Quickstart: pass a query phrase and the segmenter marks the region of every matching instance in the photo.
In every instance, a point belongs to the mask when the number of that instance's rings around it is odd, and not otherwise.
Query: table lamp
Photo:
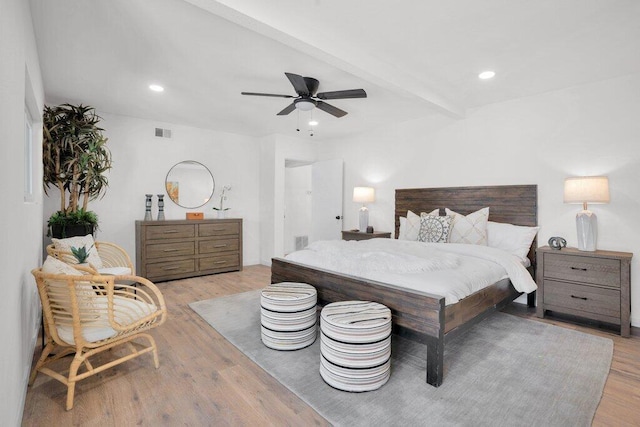
[[[595,251],[597,242],[597,218],[595,214],[587,209],[588,203],[597,204],[604,204],[610,201],[608,177],[602,176],[590,176],[588,177],[572,177],[565,179],[564,190],[564,203],[583,204],[583,210],[576,215],[576,220],[578,240],[578,249],[582,251]]]
[[[359,232],[366,232],[368,224],[368,210],[365,204],[370,203],[375,201],[375,193],[374,188],[368,187],[354,187],[353,196],[353,201],[357,203],[362,203],[363,205],[359,211]]]

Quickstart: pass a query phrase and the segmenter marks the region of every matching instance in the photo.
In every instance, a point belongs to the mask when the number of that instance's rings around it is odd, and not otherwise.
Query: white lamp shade
[[[588,203],[605,204],[610,202],[608,177],[604,176],[592,176],[588,177],[570,177],[565,180],[564,189],[564,203],[574,203],[579,204]]]
[[[370,203],[375,201],[375,193],[374,188],[370,187],[354,187],[353,196],[353,201],[357,203]]]

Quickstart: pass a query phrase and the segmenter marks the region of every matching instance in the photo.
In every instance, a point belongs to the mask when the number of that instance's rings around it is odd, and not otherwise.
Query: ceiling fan
[[[366,98],[368,94],[362,89],[356,89],[316,93],[319,86],[319,81],[311,77],[304,77],[296,74],[284,72],[293,86],[298,96],[249,92],[241,92],[242,95],[261,96],[287,98],[295,98],[292,103],[276,115],[287,115],[296,109],[303,111],[309,111],[316,107],[336,117],[342,117],[348,113],[323,101],[324,100],[359,98]]]

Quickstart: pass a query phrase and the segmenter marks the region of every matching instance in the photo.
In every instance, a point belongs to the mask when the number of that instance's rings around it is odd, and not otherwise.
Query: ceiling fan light
[[[296,108],[302,111],[308,111],[312,110],[315,106],[314,102],[303,100],[301,100],[297,102],[296,101],[295,106]]]

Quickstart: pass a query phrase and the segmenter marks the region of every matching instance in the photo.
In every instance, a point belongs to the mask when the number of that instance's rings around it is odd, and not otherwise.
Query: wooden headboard
[[[506,186],[449,187],[436,188],[396,189],[395,212],[395,235],[397,239],[399,231],[399,216],[406,216],[408,209],[419,215],[422,212],[430,212],[436,209],[448,208],[462,214],[466,215],[485,207],[490,207],[490,221],[514,224],[524,226],[537,226],[537,185],[510,185]],[[538,245],[535,239],[528,256],[533,266],[535,262],[535,249]]]

